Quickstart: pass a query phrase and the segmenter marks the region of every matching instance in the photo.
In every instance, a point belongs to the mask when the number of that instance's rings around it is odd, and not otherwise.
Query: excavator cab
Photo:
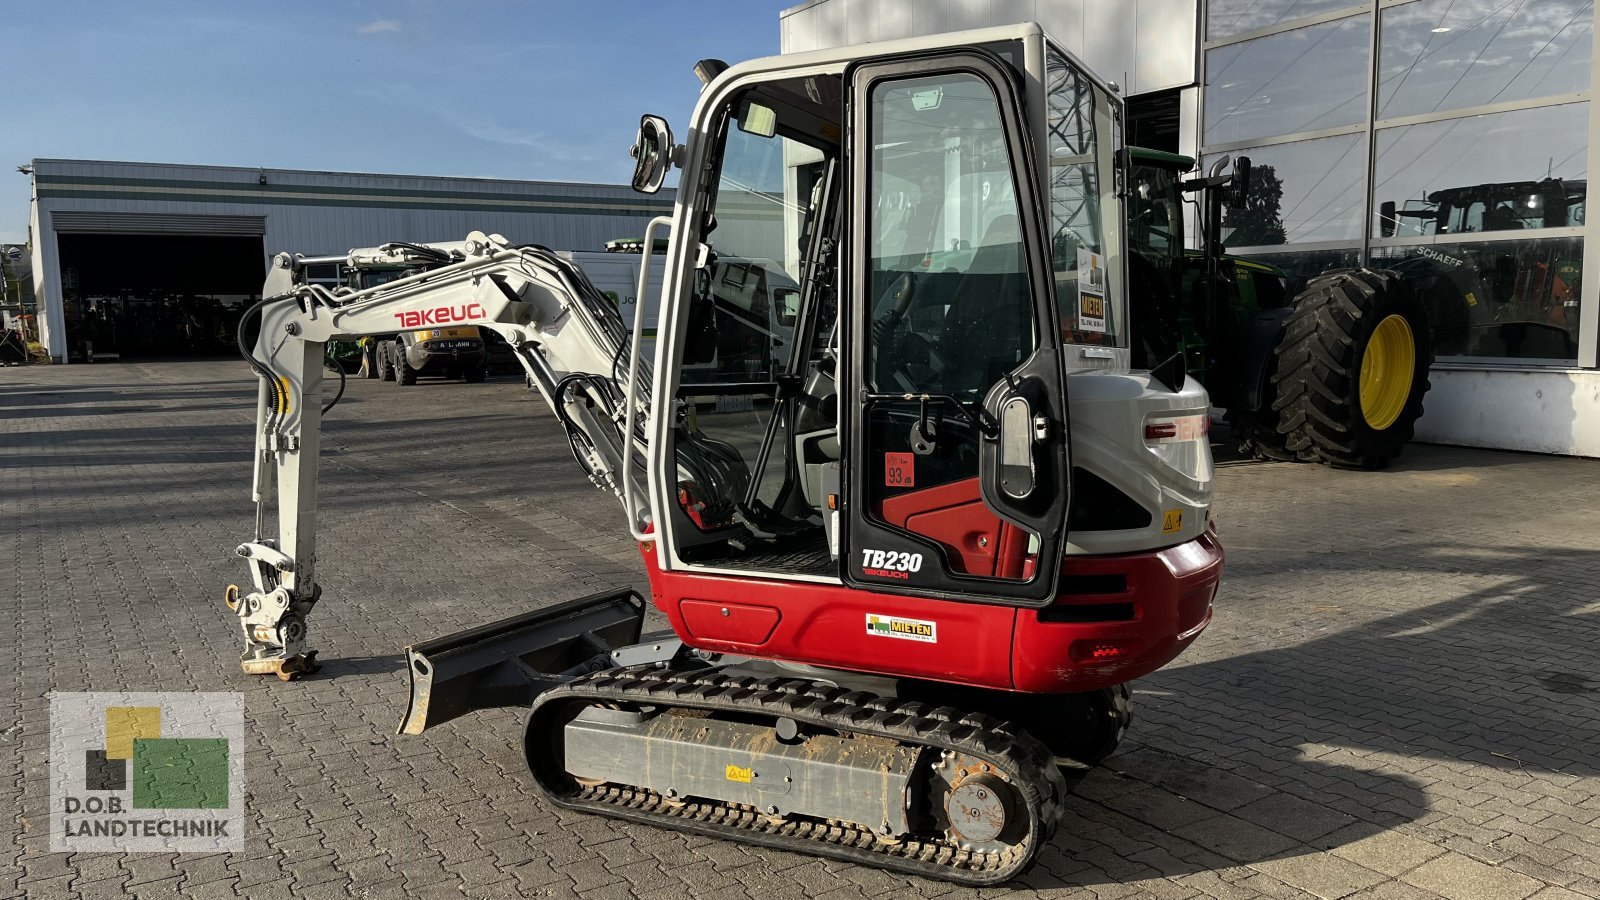
[[[691,132],[706,138],[686,149],[666,280],[689,285],[682,339],[664,341],[653,394],[673,401],[656,420],[655,438],[673,447],[674,472],[654,471],[651,480],[665,567],[683,572],[818,581],[885,593],[963,599],[975,594],[1035,605],[1054,597],[1071,499],[1065,351],[1076,334],[1114,361],[1120,353],[1120,261],[1098,208],[1116,206],[1111,168],[1115,107],[1112,95],[1054,48],[1017,36],[935,51],[727,74],[708,85]],[[691,373],[696,283],[724,255],[772,259],[801,287],[793,336],[766,379],[735,369]],[[1027,77],[1029,60],[1049,68],[1049,90]],[[640,160],[666,158],[654,148],[636,153]]]

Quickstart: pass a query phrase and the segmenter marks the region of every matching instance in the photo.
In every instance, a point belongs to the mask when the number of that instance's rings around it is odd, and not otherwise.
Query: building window
[[[1593,0],[1550,0],[1509,4],[1487,0],[1424,0],[1383,9],[1377,118],[1384,119],[1545,97],[1588,89],[1593,23]],[[1585,132],[1586,123],[1575,128]]]
[[[1575,237],[1537,240],[1484,241],[1376,247],[1373,251],[1374,264],[1403,273],[1423,297],[1433,329],[1435,355],[1534,360],[1569,364],[1577,359],[1579,292],[1581,280],[1583,241]]]
[[[1208,7],[1207,40],[1216,40],[1269,28],[1313,16],[1353,6],[1349,0],[1210,0]]]
[[[1574,103],[1383,129],[1377,132],[1374,193],[1380,213],[1373,224],[1373,237],[1439,235],[1581,226],[1586,182],[1588,103]],[[1382,214],[1393,203],[1393,216]]]
[[[1207,50],[1204,137],[1207,145],[1232,143],[1276,135],[1315,131],[1360,123],[1366,115],[1370,16],[1362,15]]]
[[[1224,210],[1224,243],[1231,248],[1340,240],[1358,241],[1362,232],[1363,194],[1352,188],[1364,179],[1364,143],[1359,135],[1347,135],[1263,147],[1234,150],[1231,155],[1250,157],[1253,172],[1245,210]],[[1202,159],[1207,168],[1217,156]]]
[[[1250,156],[1255,169],[1246,209],[1225,212],[1224,243],[1286,271],[1291,293],[1325,269],[1364,264],[1396,269],[1422,294],[1431,314],[1436,355],[1569,365],[1578,359],[1591,109],[1586,97],[1593,68],[1594,4],[1588,0],[1375,0],[1357,4],[1330,0],[1209,0],[1200,149],[1205,165],[1225,154]]]

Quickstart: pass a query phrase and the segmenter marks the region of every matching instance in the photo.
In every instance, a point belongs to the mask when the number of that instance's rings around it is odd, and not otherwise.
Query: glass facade
[[[1592,44],[1592,3],[1552,0],[1518,3],[1451,0],[1421,0],[1383,9],[1377,116],[1381,119],[1529,99],[1587,90]]]
[[[1247,210],[1226,210],[1224,220],[1225,242],[1229,247],[1242,247],[1360,239],[1364,211],[1362,196],[1350,188],[1364,177],[1365,148],[1359,135],[1344,135],[1230,152],[1252,159],[1251,204]],[[1208,167],[1219,154],[1204,157],[1203,164]]]
[[[1200,145],[1205,166],[1225,155],[1250,157],[1254,170],[1247,209],[1224,213],[1224,237],[1230,250],[1284,268],[1292,289],[1327,268],[1366,264],[1402,271],[1423,295],[1432,313],[1437,354],[1540,365],[1578,362],[1591,106],[1587,99],[1593,66],[1594,4],[1588,0],[1369,0],[1209,0],[1206,17]]]
[[[1348,19],[1306,27],[1216,48],[1206,53],[1205,137],[1208,144],[1233,142],[1281,134],[1309,132],[1361,122],[1366,115],[1370,16],[1357,16]]]

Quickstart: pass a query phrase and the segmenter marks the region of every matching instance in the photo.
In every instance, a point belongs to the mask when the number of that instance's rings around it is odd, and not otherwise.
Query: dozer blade
[[[476,710],[511,706],[528,707],[542,691],[607,665],[611,650],[639,641],[646,601],[630,588],[595,594],[405,648],[411,689],[407,712],[397,732],[412,735]]]

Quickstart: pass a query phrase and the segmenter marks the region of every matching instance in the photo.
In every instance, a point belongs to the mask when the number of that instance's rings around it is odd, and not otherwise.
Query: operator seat
[[[998,215],[987,228],[985,236],[953,292],[937,348],[947,367],[937,378],[937,390],[959,394],[970,391],[984,392],[1016,367],[1031,349],[1031,327],[1032,305],[1016,215]]]
[[[1501,203],[1491,209],[1486,217],[1484,231],[1521,230],[1524,226],[1517,214],[1508,204]]]

